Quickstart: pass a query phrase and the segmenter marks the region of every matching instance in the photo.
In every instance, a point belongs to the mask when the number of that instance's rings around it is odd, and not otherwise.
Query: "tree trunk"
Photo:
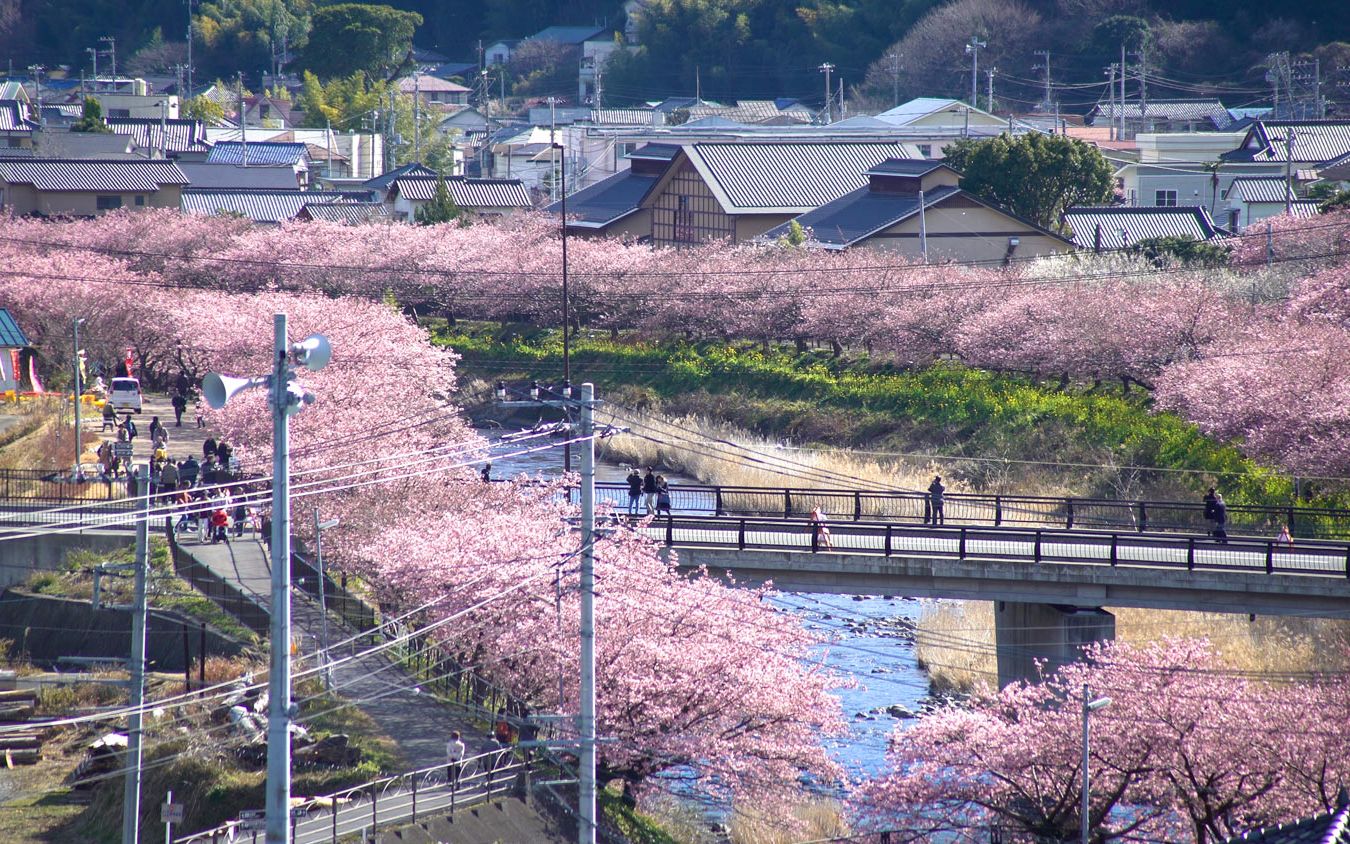
[[[795,338],[795,345],[796,351],[800,354],[805,354],[808,350],[807,339],[800,335]]]
[[[832,354],[835,359],[840,358],[843,353],[843,347],[835,338],[830,340]]]

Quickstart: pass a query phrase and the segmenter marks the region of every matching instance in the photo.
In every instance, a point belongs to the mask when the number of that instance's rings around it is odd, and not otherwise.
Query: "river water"
[[[898,596],[876,597],[785,592],[772,599],[798,616],[804,627],[830,641],[820,649],[826,664],[848,685],[838,691],[849,727],[845,735],[825,739],[832,757],[855,778],[877,774],[883,767],[887,736],[901,720],[886,711],[898,705],[895,715],[918,712],[928,690],[927,676],[917,666],[909,631],[919,612],[919,602]],[[563,461],[558,449],[516,457],[494,456],[492,474],[498,478],[527,474],[560,475]],[[622,483],[628,472],[627,466],[597,464],[597,481]],[[668,471],[665,476],[672,486],[698,481]]]

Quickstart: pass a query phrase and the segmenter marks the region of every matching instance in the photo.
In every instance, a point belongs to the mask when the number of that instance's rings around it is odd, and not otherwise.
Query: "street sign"
[[[133,456],[133,452],[134,444],[130,442],[117,442],[113,444],[114,450],[114,454],[117,458],[125,460],[131,460]]]
[[[266,825],[265,810],[255,809],[249,810],[242,810],[239,815],[239,828],[244,831],[260,831],[266,829]]]
[[[180,824],[183,822],[185,813],[183,804],[171,803],[161,804],[161,822],[168,824]]]

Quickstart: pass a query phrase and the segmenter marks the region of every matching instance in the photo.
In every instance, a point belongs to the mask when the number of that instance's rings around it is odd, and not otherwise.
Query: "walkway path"
[[[345,698],[362,701],[357,707],[371,717],[398,746],[409,766],[418,768],[444,762],[446,738],[453,729],[461,731],[469,756],[488,750],[490,742],[482,727],[451,707],[417,691],[417,680],[394,662],[386,653],[359,656],[336,667],[333,679],[335,687]],[[194,538],[182,540],[183,549],[222,578],[239,584],[265,607],[270,603],[271,564],[264,543],[255,538],[246,537],[219,544],[198,544]],[[300,592],[292,590],[292,623],[294,635],[303,641],[302,649],[309,652],[322,637],[322,616],[316,603]],[[332,641],[342,641],[355,633],[330,612],[328,633]],[[347,654],[334,654],[339,659]]]

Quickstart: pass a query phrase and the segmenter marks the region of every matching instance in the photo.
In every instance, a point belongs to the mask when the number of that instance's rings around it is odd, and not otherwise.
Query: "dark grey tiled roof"
[[[8,309],[0,308],[0,347],[15,349],[29,346],[30,342]]]
[[[153,192],[165,185],[188,185],[188,179],[175,162],[162,160],[32,159],[24,161],[0,161],[0,180],[9,183],[31,184],[39,190],[77,192]]]
[[[1283,203],[1285,199],[1286,181],[1280,177],[1237,177],[1233,182],[1228,194],[1229,198],[1239,197],[1246,202],[1278,202]]]
[[[374,199],[369,191],[344,191],[256,190],[195,190],[190,188],[183,191],[181,208],[184,213],[212,216],[228,214],[243,216],[260,223],[279,223],[293,219],[302,207],[309,203],[350,202],[368,202]]]
[[[1258,121],[1252,124],[1240,148],[1224,154],[1220,158],[1233,161],[1284,162],[1288,153],[1291,161],[1301,163],[1324,163],[1340,157],[1350,152],[1350,121],[1344,120],[1298,122],[1284,121]],[[1287,151],[1285,141],[1292,129],[1294,135],[1293,150]]]
[[[1066,209],[1062,217],[1073,233],[1072,240],[1079,247],[1094,248],[1097,225],[1101,226],[1103,248],[1116,249],[1145,240],[1162,237],[1178,237],[1193,240],[1208,240],[1222,233],[1213,223],[1206,209],[1200,206],[1153,207],[1098,206],[1080,206]]]
[[[214,164],[199,162],[180,162],[179,167],[188,176],[192,189],[256,190],[260,189],[283,190],[294,190],[299,188],[294,168],[283,166],[243,166],[227,164]]]
[[[163,121],[163,133],[160,120],[144,118],[109,118],[105,121],[113,133],[131,137],[134,145],[141,148],[159,150],[163,144],[169,153],[203,152],[209,149],[201,122],[188,119],[174,119]]]
[[[1233,122],[1231,115],[1218,99],[1196,99],[1192,100],[1170,100],[1148,101],[1143,111],[1139,102],[1126,102],[1122,110],[1126,121],[1137,121],[1145,119],[1176,121],[1209,121],[1216,129],[1223,129]],[[1120,104],[1099,104],[1094,110],[1098,120],[1114,119],[1122,113]]]
[[[715,192],[720,190],[729,204],[728,211],[780,209],[800,213],[816,208],[866,184],[868,170],[889,158],[919,158],[917,151],[900,143],[697,143],[684,148],[699,169],[709,174]]]
[[[912,177],[921,176],[943,167],[949,167],[940,161],[917,159],[888,158],[869,169],[867,173],[871,175],[907,176]]]
[[[532,203],[520,179],[473,179],[457,176],[445,179],[449,191],[456,204],[464,208],[497,207],[526,208],[532,207]],[[435,176],[409,176],[398,178],[394,184],[394,189],[400,197],[413,201],[430,201],[433,197],[440,178]]]
[[[285,165],[292,166],[302,161],[308,161],[308,150],[306,144],[297,142],[248,142],[247,147],[247,164],[252,165]],[[242,164],[245,160],[245,143],[238,141],[218,141],[211,149],[206,161],[213,163]]]
[[[1336,812],[1323,814],[1290,823],[1253,831],[1228,839],[1224,844],[1350,844],[1350,805],[1341,802]]]
[[[854,191],[795,218],[795,222],[810,230],[814,241],[829,249],[844,249],[919,212],[918,194],[897,194],[874,192],[865,187]],[[959,187],[941,186],[924,194],[924,207],[929,208],[960,192]],[[788,233],[790,222],[770,230],[762,237],[767,240],[774,240]]]
[[[412,162],[363,182],[364,187],[382,191],[386,190],[399,178],[406,176],[437,176],[436,171],[418,162]]]
[[[679,154],[680,146],[672,144],[649,143],[627,154],[626,158],[670,162]]]
[[[321,202],[319,203],[306,203],[301,209],[312,219],[351,225],[365,224],[379,218],[388,218],[389,212],[385,205],[378,202],[368,203],[346,202]]]
[[[567,213],[570,225],[582,228],[599,228],[617,221],[637,211],[641,203],[659,180],[659,176],[634,173],[630,170],[620,172],[567,197]],[[554,213],[561,213],[561,202],[554,202],[544,210]]]

